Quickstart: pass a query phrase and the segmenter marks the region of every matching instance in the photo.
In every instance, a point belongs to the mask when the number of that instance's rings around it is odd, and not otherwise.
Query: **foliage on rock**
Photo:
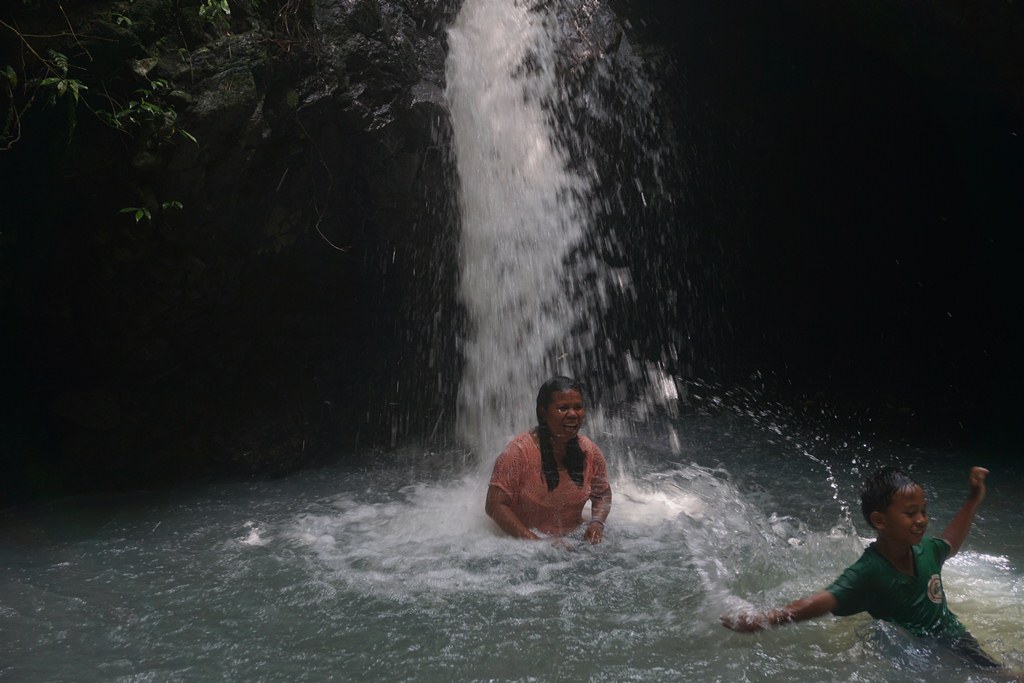
[[[5,201],[0,203],[0,310],[16,333],[1,340],[0,358],[18,361],[5,371],[5,398],[16,397],[17,409],[0,417],[0,433],[24,435],[17,461],[0,462],[10,488],[46,481],[66,491],[228,474],[286,471],[310,462],[343,437],[391,427],[389,415],[367,417],[366,404],[391,406],[386,399],[362,398],[362,387],[394,387],[386,363],[368,361],[400,312],[404,273],[425,270],[423,241],[436,239],[452,222],[423,207],[444,195],[449,171],[443,138],[443,4],[426,0],[92,0],[17,2],[0,8],[0,142]],[[88,408],[103,405],[101,420]]]

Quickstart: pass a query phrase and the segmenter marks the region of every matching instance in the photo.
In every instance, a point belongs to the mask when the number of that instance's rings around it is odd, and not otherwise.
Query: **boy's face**
[[[884,512],[875,512],[871,514],[871,519],[879,534],[890,540],[913,545],[920,543],[927,528],[928,522],[924,492],[920,486],[912,486],[897,491],[893,494],[891,502]]]

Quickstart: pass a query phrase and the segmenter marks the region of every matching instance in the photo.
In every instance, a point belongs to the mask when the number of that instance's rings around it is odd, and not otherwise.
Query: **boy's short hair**
[[[887,466],[878,470],[861,485],[861,508],[863,516],[871,528],[875,528],[870,517],[872,512],[884,512],[889,506],[895,493],[904,489],[920,485],[904,471],[894,466]]]

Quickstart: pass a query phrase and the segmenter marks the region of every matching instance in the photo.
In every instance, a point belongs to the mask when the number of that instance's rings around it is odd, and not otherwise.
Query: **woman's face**
[[[548,428],[554,438],[567,440],[576,436],[582,427],[585,417],[585,409],[582,396],[578,390],[566,390],[553,393],[547,406],[538,410],[538,416]]]

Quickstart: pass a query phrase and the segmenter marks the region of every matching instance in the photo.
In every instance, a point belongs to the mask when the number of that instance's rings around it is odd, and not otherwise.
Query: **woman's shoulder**
[[[603,453],[596,443],[587,437],[581,434],[578,439],[580,447],[585,453],[594,454],[602,458],[603,460]]]
[[[507,451],[515,450],[523,452],[530,452],[539,448],[535,429],[531,429],[520,433],[513,437],[505,449]]]
[[[518,442],[537,443],[537,428],[532,428],[519,433],[513,438],[512,442]]]

